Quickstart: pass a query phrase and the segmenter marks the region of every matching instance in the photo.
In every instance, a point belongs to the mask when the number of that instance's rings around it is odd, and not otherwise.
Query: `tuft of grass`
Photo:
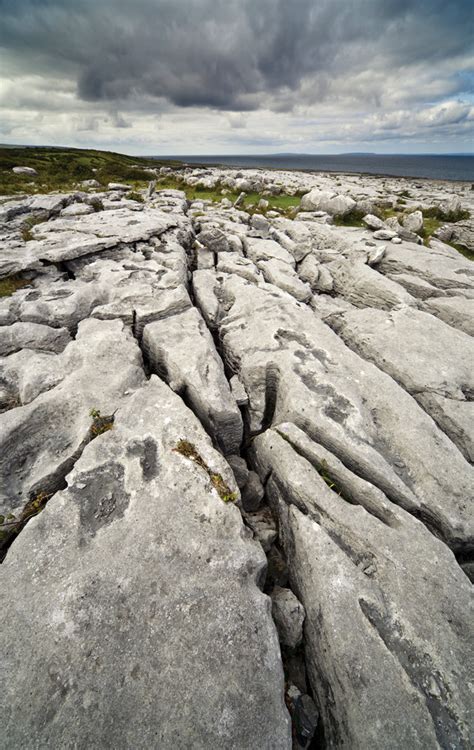
[[[112,429],[114,424],[114,415],[102,416],[100,411],[94,408],[90,410],[90,415],[93,421],[90,430],[91,439],[92,439]]]
[[[446,244],[448,244],[469,260],[474,261],[474,251],[471,250],[457,243],[451,242],[450,242]]]
[[[12,276],[0,279],[0,297],[5,297],[10,296],[19,289],[29,285],[31,283],[30,280],[21,277],[17,275],[12,275]]]
[[[441,227],[445,222],[435,218],[431,218],[427,217],[429,218],[424,218],[423,224],[423,228],[420,234],[420,236],[424,238],[424,244],[427,245],[431,237],[437,229]]]
[[[26,242],[34,240],[34,237],[31,231],[34,226],[44,222],[45,221],[45,217],[37,214],[27,217],[22,226],[21,233],[22,239]]]
[[[355,210],[343,216],[334,217],[334,225],[339,226],[359,227],[366,228],[362,221],[362,219],[365,214],[365,212]]]
[[[135,191],[131,191],[125,195],[125,198],[129,200],[135,201],[140,203],[144,203],[144,199],[142,195],[139,193]]]
[[[173,450],[188,459],[192,461],[205,471],[209,478],[213,487],[218,493],[223,502],[234,502],[237,498],[236,493],[232,492],[230,488],[223,479],[222,475],[214,472],[209,468],[197,450],[193,443],[184,439],[180,439]]]

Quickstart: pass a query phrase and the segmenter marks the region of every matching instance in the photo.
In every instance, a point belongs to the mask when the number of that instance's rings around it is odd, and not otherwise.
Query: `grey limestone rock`
[[[65,328],[54,328],[36,323],[18,322],[8,326],[4,326],[0,327],[0,356],[3,357],[23,349],[29,349],[54,352],[55,353],[61,352],[71,340],[69,333]]]
[[[468,395],[474,392],[474,339],[462,332],[454,330],[436,317],[421,311],[406,308],[390,312],[379,310],[357,310],[342,314],[335,325],[336,330],[350,347],[388,373],[408,391],[432,417],[470,461],[474,463],[474,436],[471,429],[474,422],[474,404]],[[402,341],[402,357],[400,349]]]
[[[338,480],[327,481],[338,462],[321,465],[317,446],[312,454],[312,440],[292,426],[283,426],[269,431],[255,439],[254,449],[262,474],[272,473],[267,485],[273,510],[278,514],[281,540],[287,553],[292,587],[305,609],[306,662],[310,680],[322,717],[328,747],[373,748],[397,750],[401,747],[444,749],[449,747],[468,748],[474,706],[467,682],[473,600],[470,584],[449,549],[425,529],[424,525],[380,495],[372,507],[365,504],[370,485],[358,479],[361,486],[355,491],[350,470],[339,464]]]
[[[304,608],[292,591],[289,589],[276,586],[271,593],[272,607],[272,614],[276,624],[281,644],[290,648],[294,649],[301,643],[303,636],[303,624],[305,615]]]
[[[184,312],[147,324],[143,331],[143,345],[153,371],[161,375],[171,387],[189,403],[206,428],[227,455],[238,453],[242,439],[242,418],[225,375],[222,363],[217,353],[210,333],[202,317],[194,307]]]
[[[114,428],[90,443],[68,478],[68,487],[51,499],[42,514],[28,524],[11,548],[0,572],[1,626],[7,644],[0,667],[3,687],[0,697],[3,742],[9,747],[102,747],[173,750],[178,747],[239,749],[268,748],[287,750],[291,747],[289,720],[283,701],[283,676],[276,635],[267,599],[255,585],[265,564],[262,550],[245,536],[238,508],[223,503],[210,481],[207,472],[179,451],[180,440],[193,443],[205,463],[234,487],[231,472],[192,413],[170,389],[155,377],[116,412]]]

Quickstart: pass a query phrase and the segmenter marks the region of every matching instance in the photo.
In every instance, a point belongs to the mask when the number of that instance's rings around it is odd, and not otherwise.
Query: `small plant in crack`
[[[2,531],[13,533],[19,533],[29,520],[43,510],[48,501],[51,497],[53,493],[47,493],[44,491],[36,491],[33,495],[27,502],[18,518],[13,513],[9,513],[6,517],[0,514],[0,527]]]
[[[31,241],[35,239],[31,231],[34,226],[41,223],[45,222],[45,217],[38,215],[34,215],[29,217],[24,221],[22,226],[21,233],[22,239],[26,242]]]
[[[197,450],[193,443],[184,439],[180,439],[173,450],[200,466],[207,474],[213,487],[218,492],[219,496],[223,502],[235,502],[237,498],[237,494],[231,490],[223,478],[221,474],[213,472],[207,465]]]
[[[105,416],[102,416],[100,410],[93,408],[89,414],[93,421],[90,430],[91,437],[94,438],[112,429],[114,424],[114,414]]]

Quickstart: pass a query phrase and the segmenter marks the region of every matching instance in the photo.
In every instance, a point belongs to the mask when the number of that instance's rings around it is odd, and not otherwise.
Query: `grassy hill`
[[[95,179],[104,186],[111,181],[125,181],[136,187],[146,184],[150,179],[150,174],[145,171],[146,167],[157,167],[166,164],[172,167],[173,163],[140,157],[130,156],[104,151],[67,148],[37,147],[0,147],[0,195],[10,195],[20,193],[48,192],[54,190],[73,190],[81,180]],[[11,169],[16,166],[33,167],[39,173],[35,177],[14,174]]]

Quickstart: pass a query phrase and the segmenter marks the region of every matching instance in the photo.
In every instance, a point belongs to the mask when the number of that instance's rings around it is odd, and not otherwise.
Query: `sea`
[[[300,154],[250,155],[215,155],[157,156],[151,158],[176,160],[190,164],[230,166],[240,168],[257,168],[322,172],[360,173],[377,175],[459,181],[474,182],[474,154],[464,155],[409,155],[359,154],[322,155]]]

